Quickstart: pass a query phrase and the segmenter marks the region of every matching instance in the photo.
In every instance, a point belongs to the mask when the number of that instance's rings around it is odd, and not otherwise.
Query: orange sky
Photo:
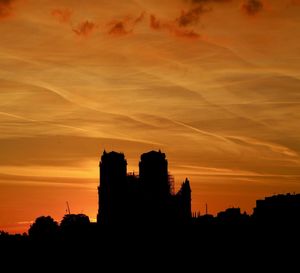
[[[66,210],[67,200],[73,213],[84,213],[95,220],[97,211],[98,161],[103,149],[124,152],[128,162],[128,171],[137,171],[140,153],[159,148],[167,154],[170,171],[175,177],[177,190],[184,177],[191,179],[193,210],[204,212],[206,202],[211,214],[231,206],[239,206],[251,214],[256,199],[276,193],[300,192],[300,71],[300,0],[129,0],[125,1],[101,0],[0,0],[0,214],[0,228],[10,232],[27,231],[30,223],[39,215],[50,215],[60,222]]]

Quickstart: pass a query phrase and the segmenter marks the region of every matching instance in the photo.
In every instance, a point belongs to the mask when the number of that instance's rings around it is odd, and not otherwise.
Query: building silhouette
[[[168,172],[168,162],[165,154],[160,151],[152,151],[142,154],[139,164],[139,175],[131,174],[127,174],[127,162],[123,153],[109,152],[104,151],[99,165],[100,169],[100,184],[98,188],[99,202],[99,206],[97,222],[101,224],[121,224],[125,225],[138,224],[164,224],[177,222],[180,223],[186,223],[190,221],[191,217],[191,187],[187,178],[176,195],[174,192],[174,179]]]
[[[124,203],[126,199],[127,183],[127,162],[125,158],[124,154],[113,152],[108,153],[104,151],[99,165],[100,171],[100,185],[98,188],[99,201],[99,205],[98,222],[105,224],[106,223],[116,222],[121,221],[120,217],[126,214],[125,210]]]
[[[246,212],[242,213],[241,212],[240,208],[231,207],[233,208],[228,208],[224,211],[219,212],[217,215],[217,219],[218,223],[225,224],[237,225],[238,224],[248,224],[250,217]]]
[[[255,209],[254,207],[253,217],[256,222],[264,224],[277,224],[281,225],[300,224],[300,194],[293,194],[287,193],[289,194],[284,194],[274,195],[266,198],[262,200],[257,200]]]
[[[178,220],[184,223],[189,223],[192,217],[191,200],[191,189],[190,184],[188,179],[186,179],[182,184],[180,189],[178,192],[175,197],[175,205],[177,206],[176,211],[176,216]]]

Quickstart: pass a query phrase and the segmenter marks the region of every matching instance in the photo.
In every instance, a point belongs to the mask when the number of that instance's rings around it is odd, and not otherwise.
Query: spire
[[[182,185],[182,189],[183,187],[185,191],[189,191],[190,193],[191,190],[190,183],[188,179],[189,178],[186,178]]]

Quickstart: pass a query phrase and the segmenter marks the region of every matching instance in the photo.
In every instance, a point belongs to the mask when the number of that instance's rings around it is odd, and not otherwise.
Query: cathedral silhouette
[[[192,214],[191,211],[191,190],[188,178],[183,182],[179,191],[175,195],[174,188],[174,180],[168,171],[168,162],[165,154],[160,151],[152,151],[142,154],[139,164],[139,175],[132,173],[127,173],[127,162],[123,153],[118,153],[113,151],[108,153],[104,151],[99,165],[100,169],[100,186],[98,187],[99,203],[99,208],[97,218],[97,222],[104,225],[119,224],[125,225],[140,224],[153,224],[190,223]]]

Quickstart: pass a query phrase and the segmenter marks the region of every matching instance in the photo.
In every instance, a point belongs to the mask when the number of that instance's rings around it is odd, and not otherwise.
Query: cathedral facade
[[[142,154],[139,163],[139,175],[131,174],[127,174],[127,162],[124,154],[115,152],[108,153],[104,151],[99,165],[100,171],[100,184],[98,188],[99,202],[99,208],[97,218],[98,224],[120,224],[124,225],[139,224],[155,224],[182,223],[188,223],[191,219],[191,190],[188,178],[183,182],[179,191],[175,195],[174,190],[174,182],[172,177],[168,172],[168,162],[165,154],[160,151],[152,151]]]

